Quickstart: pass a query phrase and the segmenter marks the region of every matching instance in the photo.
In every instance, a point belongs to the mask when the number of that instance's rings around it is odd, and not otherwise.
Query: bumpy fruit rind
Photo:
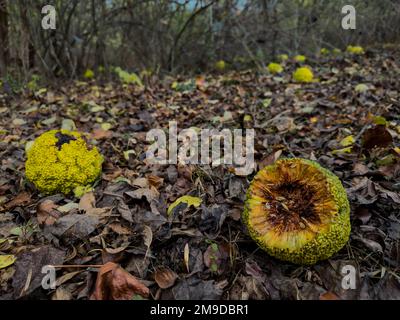
[[[303,67],[296,69],[296,70],[293,75],[294,80],[297,82],[304,82],[302,83],[312,82],[314,77],[313,72],[307,67]]]
[[[346,51],[352,54],[359,55],[364,54],[364,49],[360,46],[355,46],[349,45],[346,49]]]
[[[283,67],[280,64],[271,62],[268,66],[268,71],[272,74],[277,74],[282,72],[283,71]]]
[[[298,82],[312,82],[314,78],[314,74],[313,73],[310,69],[306,67],[301,67],[303,68],[297,68],[293,75],[294,80]]]
[[[215,63],[215,68],[220,71],[224,71],[226,67],[226,64],[224,60],[220,60]]]
[[[289,59],[288,55],[286,54],[280,54],[279,56],[278,54],[278,59],[283,62]]]
[[[295,61],[298,62],[305,62],[306,58],[304,55],[296,55],[294,58]]]
[[[63,193],[68,194],[76,188],[92,184],[101,174],[103,158],[96,147],[89,149],[85,141],[78,132],[63,130],[51,130],[39,136],[34,142],[32,146],[27,152],[27,159],[25,167],[26,178],[33,183],[39,191],[45,194]]]
[[[297,158],[279,160],[272,165],[265,167],[256,174],[248,190],[246,203],[242,218],[248,229],[251,236],[261,248],[271,255],[279,259],[297,264],[306,265],[315,264],[317,261],[327,259],[341,249],[348,241],[351,229],[350,222],[350,208],[346,192],[337,176],[314,161]]]

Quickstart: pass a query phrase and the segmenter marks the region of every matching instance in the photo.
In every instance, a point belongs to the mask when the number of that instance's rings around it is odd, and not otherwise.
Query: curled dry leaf
[[[286,117],[280,117],[274,120],[273,124],[274,124],[279,132],[284,132],[294,130],[296,127],[294,120],[292,117],[288,117],[284,116]]]
[[[363,175],[369,172],[369,168],[364,164],[358,162],[358,163],[355,164],[353,168],[353,172],[358,175]]]
[[[174,285],[175,282],[178,277],[176,273],[168,268],[166,267],[162,267],[160,268],[159,268],[155,271],[154,278],[158,286],[162,289],[166,289]]]
[[[363,134],[362,144],[364,148],[368,150],[373,148],[376,147],[381,147],[383,148],[388,146],[392,144],[393,140],[392,136],[391,135],[384,125],[378,125],[365,131],[364,136]]]
[[[37,210],[37,218],[40,225],[53,225],[61,215],[59,211],[56,210],[58,206],[51,200],[45,200],[38,205]]]
[[[370,239],[359,237],[354,237],[359,240],[369,249],[373,252],[378,252],[383,253],[384,249],[383,251],[382,245],[375,241]]]
[[[259,168],[261,169],[265,167],[265,166],[272,165],[280,157],[282,153],[282,149],[278,149],[278,150],[270,154],[263,159],[259,164]]]
[[[97,128],[99,129],[94,129],[91,135],[92,138],[96,140],[100,140],[107,139],[111,137],[113,133],[112,131],[101,129],[103,128]]]
[[[46,226],[45,231],[46,233],[50,233],[57,237],[62,237],[65,239],[75,240],[78,239],[86,239],[91,233],[95,231],[97,226],[99,223],[99,218],[93,215],[89,215],[73,213],[71,213],[58,219],[54,224],[50,226]]]
[[[140,188],[147,188],[149,187],[149,183],[148,179],[141,177],[139,178],[137,178],[132,181],[132,185],[135,186],[139,187]]]
[[[5,204],[4,207],[5,210],[10,210],[16,207],[21,206],[25,206],[31,203],[31,195],[27,192],[23,192],[19,194],[15,197],[15,198]],[[0,207],[0,211],[2,211],[1,209]]]
[[[112,231],[119,235],[128,235],[132,233],[132,230],[129,228],[125,226],[118,222],[113,222],[114,223],[110,223],[108,226]]]
[[[139,296],[143,298],[147,298],[149,294],[149,289],[135,277],[118,265],[112,262],[108,262],[101,267],[98,273],[94,291],[90,298],[92,300],[131,300]]]
[[[149,184],[157,189],[163,184],[163,178],[153,175],[149,175],[147,178]]]
[[[94,193],[92,192],[87,192],[89,193],[85,193],[80,200],[79,205],[79,209],[83,211],[87,212],[94,208],[95,208],[96,203]]]
[[[121,217],[130,222],[133,222],[132,213],[130,209],[129,210],[129,206],[122,201],[119,201],[119,203],[117,207],[118,212],[121,214]]]
[[[72,293],[65,288],[63,287],[58,287],[54,293],[52,294],[51,299],[52,300],[63,300],[61,301],[72,300],[73,298]]]
[[[145,258],[146,258],[148,253],[150,249],[151,244],[153,240],[153,234],[152,230],[149,226],[145,225],[142,233],[143,235],[143,240],[146,247],[146,251]]]
[[[189,256],[190,252],[189,245],[187,242],[184,247],[184,262],[186,269],[188,273],[190,272],[189,263]]]
[[[150,204],[153,200],[155,200],[159,197],[159,193],[156,188],[152,187],[146,188],[141,188],[133,191],[127,192],[125,193],[132,198],[141,200],[140,199],[143,197],[145,197]]]
[[[79,210],[84,211],[86,214],[94,216],[101,216],[101,217],[110,215],[111,213],[111,208],[106,208],[108,207],[102,208],[96,208],[96,202],[95,197],[93,192],[89,192],[84,194],[80,200],[79,205]]]
[[[145,225],[142,234],[143,232],[143,238],[145,246],[149,249],[151,245],[153,238],[153,233],[150,227],[146,225]]]

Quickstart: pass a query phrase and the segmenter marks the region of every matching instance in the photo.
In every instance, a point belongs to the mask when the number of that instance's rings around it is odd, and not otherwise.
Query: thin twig
[[[104,265],[49,265],[49,267],[58,268],[100,268]]]

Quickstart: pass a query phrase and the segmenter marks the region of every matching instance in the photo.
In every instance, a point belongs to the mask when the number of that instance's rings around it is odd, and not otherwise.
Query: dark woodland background
[[[192,73],[206,70],[222,59],[232,67],[263,66],[276,55],[282,53],[299,53],[309,55],[319,52],[320,48],[344,48],[349,44],[368,46],[397,42],[400,36],[400,2],[396,0],[355,0],[351,1],[323,0],[253,0],[249,1],[229,0],[224,1],[182,0],[178,1],[118,0],[34,0],[0,0],[0,73],[10,81],[22,82],[31,80],[32,75],[40,75],[45,78],[78,78],[89,68],[107,74],[111,67],[120,67],[126,70],[150,74],[181,73]],[[48,4],[54,5],[57,11],[57,30],[42,30],[41,25],[41,8]],[[346,4],[354,5],[357,10],[357,30],[342,30],[341,25],[342,16],[341,9]]]

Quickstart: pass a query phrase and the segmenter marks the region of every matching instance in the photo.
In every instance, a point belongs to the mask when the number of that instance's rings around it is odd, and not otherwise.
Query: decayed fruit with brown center
[[[314,161],[298,158],[291,159],[281,159],[259,171],[254,178],[247,193],[247,198],[243,215],[243,221],[247,226],[251,236],[263,249],[276,258],[298,264],[313,264],[320,260],[327,259],[343,247],[349,239],[350,231],[350,210],[346,192],[337,176]]]

